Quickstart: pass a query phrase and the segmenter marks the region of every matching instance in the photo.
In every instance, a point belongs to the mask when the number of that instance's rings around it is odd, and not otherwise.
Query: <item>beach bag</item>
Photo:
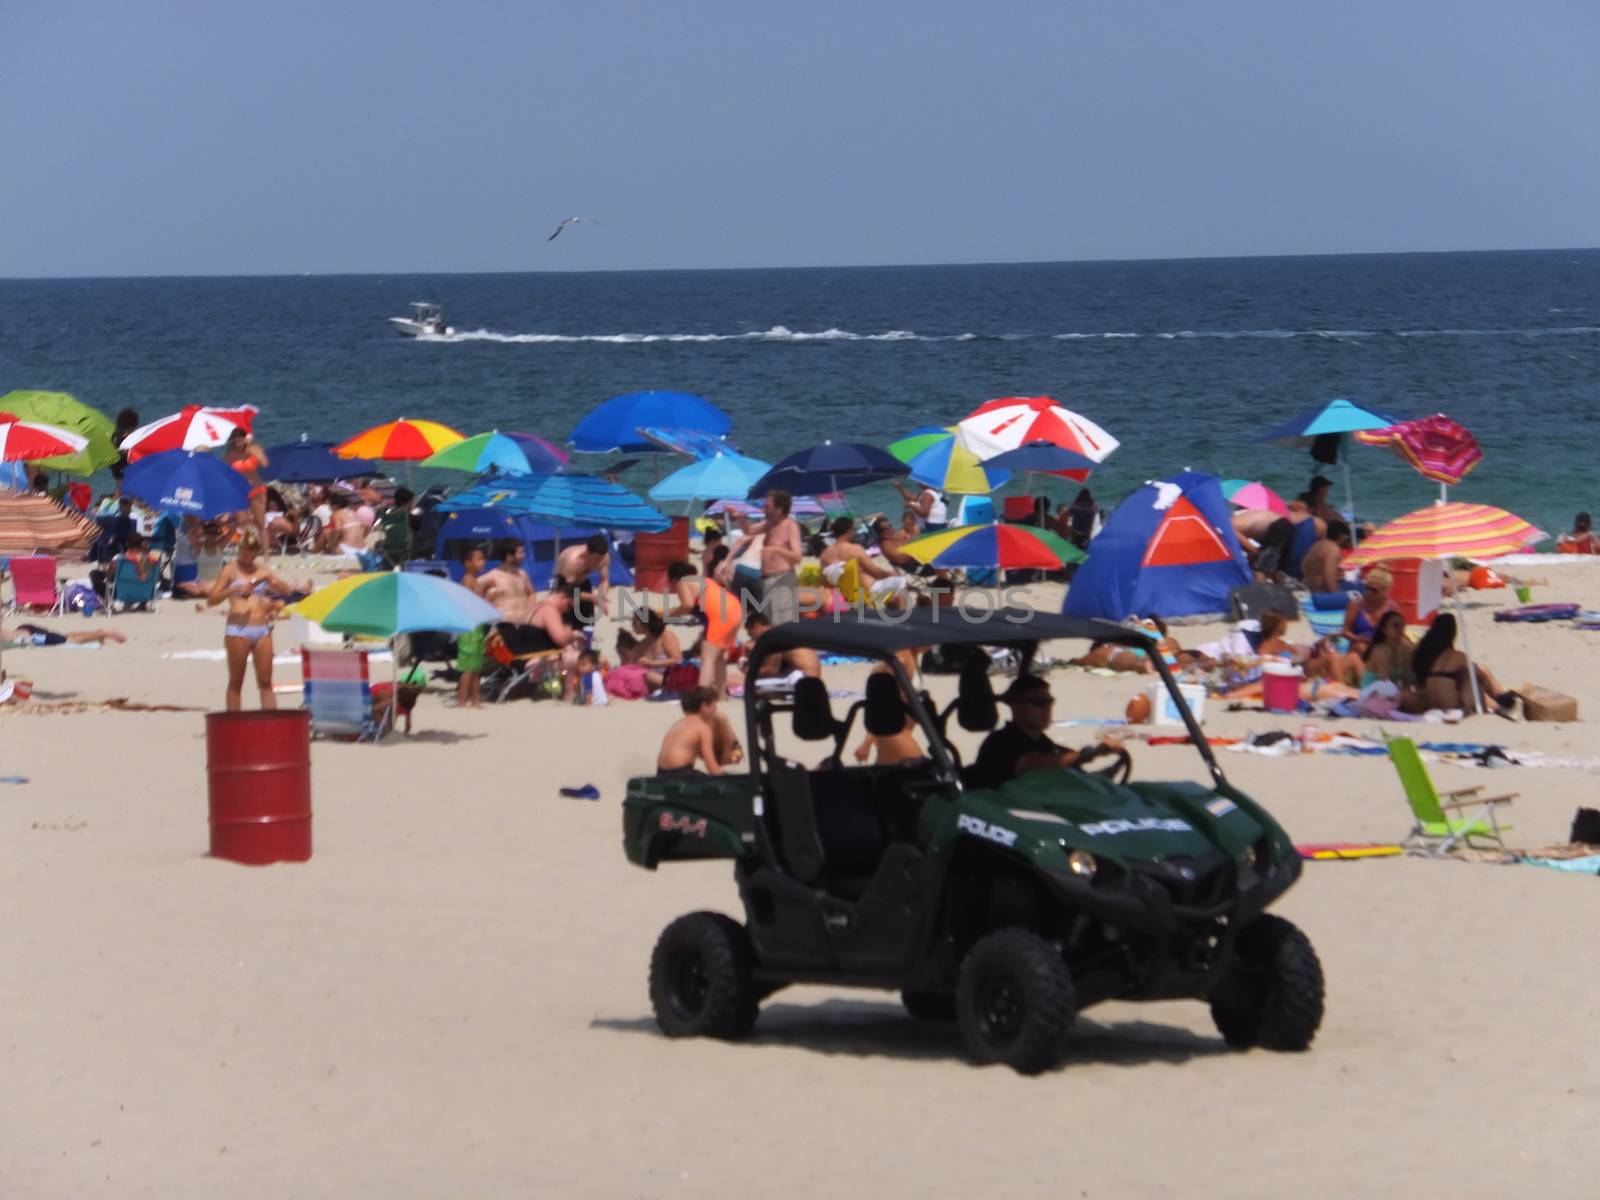
[[[1600,845],[1600,810],[1580,807],[1576,812],[1572,823],[1569,842],[1591,845]]]
[[[1554,690],[1530,684],[1526,684],[1517,691],[1522,701],[1522,719],[1529,721],[1569,722],[1578,720],[1578,704],[1575,698]]]
[[[613,668],[604,676],[603,687],[608,697],[623,700],[643,699],[649,692],[645,667],[635,664],[623,664]]]

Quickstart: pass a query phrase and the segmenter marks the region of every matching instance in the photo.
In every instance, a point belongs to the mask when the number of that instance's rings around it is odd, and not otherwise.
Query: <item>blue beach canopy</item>
[[[1188,471],[1136,490],[1112,512],[1100,534],[1090,543],[1089,556],[1072,578],[1062,609],[1064,614],[1119,620],[1151,616],[1170,617],[1227,612],[1232,589],[1250,583],[1253,576],[1231,523],[1231,511],[1216,476]]]
[[[371,459],[343,459],[333,453],[334,442],[309,440],[303,436],[297,441],[284,443],[267,448],[269,463],[264,475],[274,480],[293,483],[318,482],[380,473],[380,469]]]
[[[910,468],[887,451],[868,444],[830,441],[792,454],[776,464],[752,486],[749,493],[750,497],[762,497],[774,489],[784,489],[795,495],[831,494],[846,489],[907,475]]]
[[[576,450],[595,453],[656,451],[659,446],[643,436],[640,429],[686,430],[722,437],[731,431],[731,420],[726,413],[702,397],[682,392],[653,390],[624,394],[604,401],[583,418],[574,430],[569,442]]]
[[[1073,470],[1092,470],[1101,465],[1086,456],[1050,442],[1032,441],[985,460],[985,467],[1028,472],[1059,472]]]
[[[554,474],[484,479],[439,505],[438,511],[445,512],[479,508],[496,508],[525,515],[550,524],[579,525],[593,528],[653,532],[665,530],[671,523],[665,515],[626,489],[598,476],[578,474]]]
[[[460,552],[469,545],[482,545],[492,557],[495,552],[495,544],[505,538],[514,538],[523,546],[525,554],[524,569],[540,587],[550,577],[559,551],[567,546],[583,542],[598,529],[592,526],[554,525],[542,523],[527,515],[500,508],[480,508],[449,511],[438,524],[434,548],[435,558],[444,563],[452,580],[459,581],[463,573]]]
[[[1306,445],[1322,436],[1385,428],[1397,423],[1399,419],[1366,407],[1347,399],[1333,399],[1317,408],[1306,411],[1280,425],[1256,440],[1293,446]]]
[[[122,492],[140,499],[157,510],[205,519],[248,510],[250,486],[243,475],[209,454],[183,450],[169,450],[146,456],[127,467],[122,484]]]
[[[658,502],[690,502],[704,500],[744,499],[748,495],[750,487],[768,471],[772,465],[761,460],[725,452],[711,458],[698,460],[672,473],[649,489],[649,497]]]

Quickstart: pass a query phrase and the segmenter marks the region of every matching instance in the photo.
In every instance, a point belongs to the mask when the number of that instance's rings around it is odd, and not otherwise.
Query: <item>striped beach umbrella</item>
[[[150,454],[176,450],[199,450],[221,447],[236,430],[251,431],[258,410],[250,404],[228,409],[189,404],[178,412],[163,417],[137,428],[123,438],[120,447],[131,464]]]
[[[53,457],[76,454],[87,447],[89,438],[60,427],[21,419],[12,414],[0,412],[0,462],[33,462]]]
[[[29,493],[0,491],[0,556],[27,555],[38,553],[58,554],[85,550],[97,540],[100,533],[99,526],[91,519],[75,511],[68,510],[48,497]]]
[[[459,584],[426,573],[397,571],[360,574],[337,580],[287,608],[287,612],[301,615],[330,631],[383,638],[411,632],[464,633],[502,619],[499,612],[480,597]]]
[[[904,544],[901,550],[929,566],[944,568],[1054,569],[1086,559],[1085,553],[1050,531],[1028,526],[1005,524],[985,524],[956,527],[924,535]]]
[[[671,523],[664,514],[625,488],[601,477],[581,474],[539,475],[484,479],[439,505],[438,512],[485,508],[526,515],[547,523],[599,529],[657,532],[667,529]]]
[[[1519,552],[1546,536],[1532,524],[1500,508],[1486,505],[1453,502],[1435,505],[1411,512],[1381,527],[1348,556],[1345,562],[1356,566],[1396,559],[1435,559],[1453,557],[1482,560]]]
[[[498,430],[465,438],[449,445],[419,462],[422,467],[451,469],[480,474],[491,471],[508,474],[525,475],[554,473],[565,465],[566,455],[556,457],[530,436],[502,434]]]
[[[1483,455],[1474,436],[1461,425],[1443,414],[1402,422],[1381,429],[1355,431],[1356,441],[1369,445],[1387,447],[1403,458],[1424,477],[1441,484],[1441,498],[1447,497],[1446,487],[1458,483],[1482,461]]]
[[[1032,442],[1046,442],[1083,455],[1095,463],[1103,462],[1121,443],[1091,420],[1062,406],[1047,396],[997,398],[982,404],[959,423],[959,437],[981,459],[988,459]],[[1080,482],[1088,476],[1088,470],[1064,472]]]
[[[940,491],[960,495],[984,495],[1006,485],[1011,474],[1003,468],[989,466],[959,440],[957,427],[951,426],[933,430],[919,430],[887,447],[890,453],[908,465],[910,479]]]
[[[445,425],[432,421],[401,418],[369,429],[336,446],[334,452],[343,458],[363,458],[381,461],[420,461],[451,445],[464,440],[463,435]]]

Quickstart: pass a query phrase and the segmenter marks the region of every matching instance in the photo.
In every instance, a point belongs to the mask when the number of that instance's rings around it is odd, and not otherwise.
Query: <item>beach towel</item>
[[[646,678],[646,668],[637,664],[622,664],[611,669],[604,677],[604,687],[606,695],[610,698],[621,700],[630,700],[641,699],[648,695],[650,690]]]
[[[1496,622],[1510,622],[1533,623],[1570,619],[1578,616],[1582,607],[1574,603],[1546,603],[1544,604],[1527,605],[1498,611],[1493,615]]]

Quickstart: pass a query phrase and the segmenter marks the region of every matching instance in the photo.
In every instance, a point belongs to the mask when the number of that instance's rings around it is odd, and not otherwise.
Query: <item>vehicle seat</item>
[[[793,878],[806,885],[816,885],[822,880],[826,865],[813,798],[810,774],[803,765],[778,759],[768,769],[777,828],[779,856]]]
[[[890,736],[900,733],[905,726],[908,710],[897,680],[891,674],[877,673],[869,676],[865,685],[864,724],[867,732],[875,736]]]

